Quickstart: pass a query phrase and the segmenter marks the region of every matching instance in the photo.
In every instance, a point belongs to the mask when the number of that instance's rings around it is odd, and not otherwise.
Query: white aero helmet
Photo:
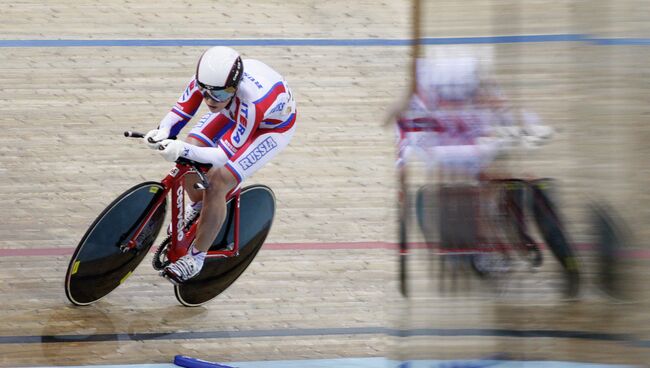
[[[443,100],[458,101],[466,100],[472,97],[475,93],[480,83],[479,66],[478,61],[472,57],[463,57],[459,58],[451,58],[441,59],[434,61],[433,66],[431,82],[432,86],[437,92],[439,98]]]
[[[242,77],[243,73],[243,64],[239,53],[228,47],[220,46],[216,46],[205,51],[197,63],[196,78],[199,88],[205,97],[208,97],[218,102],[224,102],[233,96]]]

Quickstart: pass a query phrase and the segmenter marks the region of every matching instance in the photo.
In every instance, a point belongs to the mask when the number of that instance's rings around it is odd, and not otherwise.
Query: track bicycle
[[[167,197],[171,199],[171,229],[156,250],[153,257],[152,265],[155,270],[161,270],[187,253],[195,238],[200,215],[184,224],[185,196],[184,178],[192,173],[200,178],[194,185],[195,189],[204,190],[210,186],[205,175],[211,166],[179,157],[175,166],[161,182],[149,181],[135,185],[120,195],[103,210],[90,226],[75,249],[65,276],[65,293],[70,302],[79,306],[89,305],[101,299],[125,282],[149,252],[162,228],[167,208]],[[173,287],[177,299],[183,306],[199,306],[216,297],[233,284],[251,263],[261,248],[271,228],[275,212],[275,195],[269,187],[262,185],[253,185],[242,188],[238,187],[227,196],[227,214],[223,225],[207,254],[203,268],[197,276]],[[124,132],[125,137],[144,138],[144,134],[135,132]]]
[[[562,267],[565,282],[564,295],[571,297],[577,296],[580,280],[580,272],[576,255],[553,197],[554,180],[548,178],[534,179],[509,177],[507,173],[490,174],[483,172],[473,181],[424,186],[417,191],[415,199],[416,215],[428,247],[432,250],[434,244],[439,243],[440,275],[443,279],[447,263],[470,265],[471,270],[482,278],[498,276],[509,272],[515,255],[520,255],[534,268],[543,264],[543,255],[537,243],[529,232],[528,219],[533,219],[545,243]],[[524,136],[516,137],[523,142]]]

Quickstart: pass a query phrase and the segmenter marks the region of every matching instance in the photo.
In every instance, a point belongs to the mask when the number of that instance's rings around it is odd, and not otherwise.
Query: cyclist
[[[165,159],[174,162],[180,157],[213,165],[207,173],[210,187],[202,192],[195,190],[192,185],[197,177],[188,178],[185,186],[191,201],[185,212],[185,222],[200,213],[196,239],[187,254],[165,268],[160,274],[174,283],[182,283],[197,275],[203,266],[205,256],[225,220],[226,212],[226,197],[239,186],[241,182],[256,172],[287,146],[295,131],[296,103],[288,84],[279,73],[260,61],[251,59],[242,59],[238,52],[228,47],[218,46],[206,50],[198,60],[195,74],[173,108],[160,122],[158,127],[146,134],[144,141],[150,148],[158,150]],[[191,130],[185,142],[173,140],[197,111],[203,101],[209,110]]]
[[[398,164],[402,164],[410,155],[415,154],[425,162],[430,173],[438,169],[448,172],[461,173],[472,178],[484,170],[502,150],[519,141],[528,146],[538,145],[552,134],[552,128],[541,124],[536,114],[525,111],[520,112],[521,118],[516,117],[497,85],[481,73],[478,60],[472,57],[458,57],[460,58],[417,59],[417,91],[411,96],[409,108],[398,118],[399,154]]]
[[[495,83],[480,73],[477,58],[419,59],[417,63],[417,91],[411,96],[409,108],[398,117],[399,150],[398,167],[403,166],[412,153],[416,153],[427,165],[429,180],[433,180],[433,173],[437,171],[440,183],[438,208],[443,212],[450,208],[457,212],[459,208],[489,208],[489,206],[475,206],[479,191],[474,190],[475,184],[487,170],[498,155],[520,142],[524,147],[536,147],[552,135],[553,129],[542,124],[535,113],[524,111],[515,114]],[[577,293],[579,281],[577,263],[564,233],[561,221],[549,196],[534,183],[523,180],[507,179],[516,184],[510,188],[506,187],[506,199],[510,205],[508,209],[515,220],[518,242],[527,249],[532,266],[541,265],[541,253],[528,231],[523,213],[525,188],[533,192],[532,208],[536,221],[547,244],[564,269],[567,282],[565,292],[571,297]],[[471,233],[466,222],[459,221],[460,235],[449,236],[449,213],[440,213],[445,220],[446,243],[460,241],[471,244],[476,239],[476,233]],[[465,207],[460,207],[458,188],[465,189],[462,199]],[[475,228],[482,219],[477,217],[476,221],[470,222]],[[462,219],[470,217],[463,214]]]

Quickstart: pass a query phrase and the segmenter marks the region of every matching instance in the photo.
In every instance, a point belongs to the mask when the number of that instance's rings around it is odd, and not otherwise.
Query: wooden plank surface
[[[500,294],[472,279],[468,293],[439,294],[422,252],[412,255],[415,298],[407,303],[397,295],[395,252],[378,245],[377,249],[310,250],[308,245],[329,242],[393,242],[396,234],[393,130],[382,126],[388,113],[404,96],[409,85],[410,47],[381,43],[376,46],[237,46],[244,56],[263,60],[285,76],[298,99],[298,128],[290,147],[250,180],[272,186],[278,197],[277,218],[268,242],[307,243],[301,250],[264,250],[233,288],[205,307],[190,309],[177,305],[169,284],[152,273],[147,258],[127,284],[94,306],[74,309],[64,297],[63,280],[68,261],[67,256],[9,256],[0,258],[0,337],[78,336],[219,331],[265,331],[348,328],[351,334],[313,336],[64,342],[0,343],[0,366],[16,366],[166,362],[179,353],[220,361],[381,356],[404,358],[464,358],[500,352],[531,358],[646,364],[650,349],[630,343],[592,339],[509,338],[501,336],[426,337],[403,340],[392,335],[352,333],[363,328],[422,328],[581,331],[634,335],[635,341],[648,342],[647,301],[647,259],[641,258],[630,268],[640,301],[625,306],[611,304],[595,292],[590,274],[582,301],[570,305],[560,301],[556,286],[559,281],[558,265],[547,254],[547,264],[538,273],[519,272]],[[190,78],[203,47],[2,47],[0,58],[0,249],[73,248],[96,215],[119,193],[140,181],[161,179],[171,166],[140,143],[122,138],[123,130],[148,131],[168,111]],[[589,242],[583,215],[589,192],[614,203],[635,233],[635,246],[646,249],[650,216],[647,111],[648,87],[647,48],[624,46],[600,47],[578,42],[541,42],[516,44],[462,45],[464,50],[482,55],[514,104],[534,110],[560,131],[555,141],[531,155],[516,155],[508,165],[514,171],[558,178],[561,203],[575,241]],[[409,1],[252,2],[168,1],[60,1],[17,1],[1,3],[0,40],[259,39],[407,39],[409,35]],[[603,37],[648,37],[642,2],[589,2],[540,0],[522,1],[430,1],[423,37],[477,37],[516,34],[556,34],[592,32]]]

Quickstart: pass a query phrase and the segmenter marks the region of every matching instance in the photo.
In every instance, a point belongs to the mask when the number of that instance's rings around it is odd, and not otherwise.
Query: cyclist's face
[[[198,88],[202,95],[209,109],[213,113],[219,112],[224,109],[234,96],[236,91],[235,87],[220,88],[214,87],[210,87],[203,84],[197,79]]]
[[[205,94],[204,96],[204,100],[208,108],[212,113],[216,113],[224,109],[228,103],[229,103],[232,98],[232,97],[223,102],[219,102],[209,97],[209,95]]]

